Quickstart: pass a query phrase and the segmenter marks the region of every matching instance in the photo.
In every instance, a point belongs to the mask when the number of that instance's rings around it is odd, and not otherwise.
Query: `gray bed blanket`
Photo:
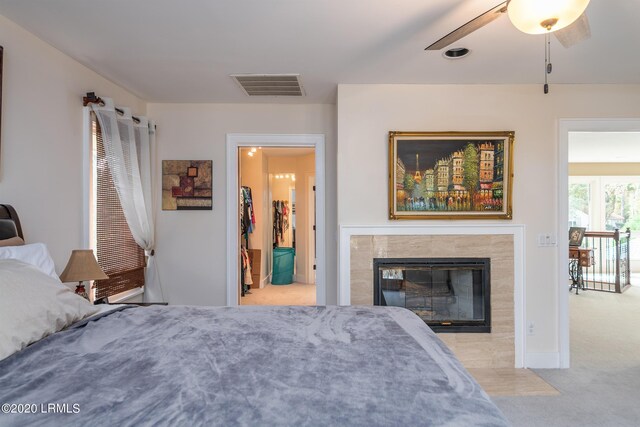
[[[502,414],[446,347],[420,319],[408,310],[392,307],[210,307],[150,306],[119,310],[53,335],[0,362],[0,404],[37,404],[36,414],[0,414],[0,425],[210,425],[233,426],[498,426],[509,425]]]

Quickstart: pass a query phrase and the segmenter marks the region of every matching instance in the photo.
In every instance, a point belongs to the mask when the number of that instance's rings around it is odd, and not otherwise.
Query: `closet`
[[[315,154],[312,147],[260,147],[240,147],[238,155],[239,166],[240,222],[238,233],[241,250],[237,255],[242,267],[239,272],[238,289],[243,298],[239,298],[239,304],[276,303],[295,299],[301,285],[313,284],[314,242],[309,236],[313,235],[313,224],[314,212],[310,210],[313,193],[310,189],[315,170]],[[290,286],[275,286],[271,285],[294,285]],[[316,291],[309,289],[310,294]]]

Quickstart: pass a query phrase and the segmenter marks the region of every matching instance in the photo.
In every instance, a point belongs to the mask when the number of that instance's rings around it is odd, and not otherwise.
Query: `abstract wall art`
[[[162,210],[212,210],[212,160],[162,160]]]

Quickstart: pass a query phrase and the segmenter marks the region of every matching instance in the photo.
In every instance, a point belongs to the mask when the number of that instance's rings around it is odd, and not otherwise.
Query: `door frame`
[[[568,218],[568,141],[570,132],[640,132],[640,119],[559,119],[558,152],[558,215],[557,219],[558,253],[558,338],[560,368],[570,368],[570,342],[569,295],[567,288],[569,277],[567,266],[568,262],[568,238],[562,239],[561,236],[567,236]]]
[[[325,134],[241,134],[231,133],[226,135],[226,142],[227,218],[227,306],[239,306],[238,279],[240,252],[240,244],[238,236],[239,224],[239,173],[238,156],[240,147],[312,147],[315,151],[316,198],[316,208],[317,214],[316,223],[317,238],[316,305],[326,305],[326,226],[325,203]]]

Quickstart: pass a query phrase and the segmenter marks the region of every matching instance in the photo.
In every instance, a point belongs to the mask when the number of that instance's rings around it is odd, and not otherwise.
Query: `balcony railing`
[[[620,293],[628,286],[630,286],[630,253],[629,248],[631,233],[630,228],[622,233],[617,229],[612,232],[605,232],[589,231],[585,232],[585,237],[583,241],[582,248],[593,249],[593,263],[589,268],[585,267],[583,271],[584,285],[587,289],[591,290]]]

